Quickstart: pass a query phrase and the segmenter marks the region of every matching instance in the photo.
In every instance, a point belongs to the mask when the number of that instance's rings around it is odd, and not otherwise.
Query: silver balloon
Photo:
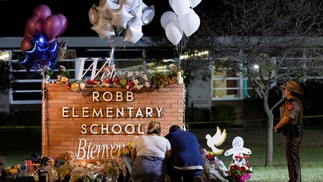
[[[121,27],[125,29],[126,29],[126,27],[128,23],[128,22],[132,17],[133,19],[133,15],[131,15],[128,11],[127,13],[126,9],[124,5],[120,5],[122,6],[119,9],[115,10],[111,10],[111,15],[112,17],[111,24],[117,26],[117,27]]]
[[[94,3],[93,5],[90,9],[88,13],[88,16],[91,23],[93,26],[98,20],[98,10],[95,8],[97,7]]]
[[[133,26],[128,28],[125,36],[124,41],[126,41],[130,42],[134,44],[137,42],[141,39],[143,35],[142,30],[142,26]]]
[[[155,15],[155,10],[154,5],[152,5],[148,7],[143,10],[142,15],[142,21],[144,25],[146,25],[150,23],[154,17]]]
[[[115,35],[115,33],[112,25],[110,21],[110,20],[105,19],[103,16],[104,15],[99,14],[99,18],[97,23],[90,29],[92,29],[98,33],[100,38],[103,39],[109,36],[114,35]]]
[[[142,10],[140,5],[137,5],[136,7],[131,10],[130,15],[131,13],[134,17],[130,19],[128,24],[130,27],[133,26],[139,26],[143,25],[142,18]]]

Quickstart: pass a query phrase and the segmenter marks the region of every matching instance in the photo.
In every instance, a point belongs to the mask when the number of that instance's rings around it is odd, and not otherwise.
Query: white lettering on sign
[[[79,67],[75,69],[78,71],[77,80],[82,80],[83,78],[90,69],[92,69],[91,75],[90,79],[93,80],[98,76],[106,65],[110,65],[111,64],[111,60],[112,59],[108,58],[101,67],[97,73],[97,68],[98,60],[102,58],[95,58],[91,59],[87,58],[78,58],[79,62]],[[93,61],[89,67],[84,71],[85,61],[87,60],[93,60]]]
[[[98,135],[111,134],[117,135],[125,133],[129,135],[134,134],[142,135],[144,132],[141,124],[135,124],[137,125],[130,124],[124,125],[126,126],[122,126],[119,124],[112,124],[114,125],[104,124],[99,125],[97,124],[93,124],[89,125],[83,124],[81,126],[81,134],[86,135],[90,134],[94,135]]]
[[[121,151],[125,148],[125,144],[117,144],[111,145],[113,144],[107,145],[108,144],[100,145],[93,145],[92,142],[88,142],[86,139],[82,138],[79,139],[78,150],[76,156],[78,160],[91,159],[105,159],[110,158],[114,159],[119,156],[120,156]]]
[[[128,105],[126,102],[131,102],[135,101],[134,92],[128,91],[115,91],[102,91],[92,91],[92,104],[86,103],[88,105],[80,104],[79,105],[73,104],[63,107],[62,108],[62,118],[76,118],[80,121],[80,118],[99,118],[96,124],[90,119],[89,123],[80,125],[79,131],[84,138],[79,138],[78,147],[76,155],[78,160],[86,160],[114,158],[118,157],[125,146],[125,144],[100,144],[101,139],[98,141],[94,140],[100,135],[103,135],[102,137],[111,137],[106,135],[120,135],[141,135],[145,134],[143,127],[143,124],[136,124],[140,119],[138,118],[160,118],[162,117],[163,108],[155,105],[151,106],[142,105],[136,102]],[[91,78],[96,77],[99,72],[100,74],[105,65],[105,63],[98,72],[94,71],[97,67],[98,59],[94,59],[92,65],[83,73],[85,59],[81,58],[82,66],[81,72],[76,73],[80,78],[79,80],[92,68]],[[137,74],[141,74],[142,73],[124,72],[116,71],[114,65],[105,70],[106,71],[104,75],[106,77],[112,78],[118,75],[123,75],[129,77],[133,77]],[[111,124],[110,121],[118,121],[118,119],[110,119],[112,118],[137,118],[135,122],[125,123],[122,120],[122,124],[118,123]],[[101,120],[105,118],[110,118],[107,123],[102,124]],[[141,98],[143,101],[145,98]]]
[[[99,102],[101,97],[103,101],[108,102],[116,101],[117,102],[121,102],[123,101],[130,102],[134,101],[134,97],[133,92],[129,91],[125,92],[116,91],[115,93],[109,92],[111,91],[107,91],[103,93],[102,93],[95,91],[93,91],[92,94],[92,101],[95,102]]]
[[[70,107],[62,107],[62,117],[67,118],[81,118],[79,117],[88,118],[127,118],[125,117],[131,118],[135,117],[136,118],[158,118],[162,117],[162,112],[163,108],[161,107],[153,107],[155,108],[149,107],[138,108],[130,107],[124,107],[118,108],[112,107],[100,108],[80,107],[82,108]]]

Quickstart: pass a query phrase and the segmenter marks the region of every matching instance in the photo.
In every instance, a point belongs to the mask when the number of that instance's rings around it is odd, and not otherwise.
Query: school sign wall
[[[169,127],[174,124],[183,125],[183,84],[173,84],[157,89],[146,91],[130,91],[126,89],[114,87],[103,87],[99,86],[89,87],[81,91],[74,92],[69,89],[63,84],[47,84],[47,96],[44,100],[43,105],[42,134],[42,155],[58,158],[63,157],[68,150],[74,152],[78,160],[101,160],[116,157],[125,146],[126,143],[134,140],[136,136],[144,134],[146,131],[148,123],[153,120],[161,122],[162,136],[168,133]]]

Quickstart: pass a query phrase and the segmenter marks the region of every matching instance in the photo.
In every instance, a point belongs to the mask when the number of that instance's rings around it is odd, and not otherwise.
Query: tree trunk
[[[272,166],[273,156],[273,121],[274,117],[272,112],[270,108],[269,107],[268,99],[266,98],[264,98],[263,106],[266,114],[267,116],[267,132],[266,149],[266,157],[265,166]]]

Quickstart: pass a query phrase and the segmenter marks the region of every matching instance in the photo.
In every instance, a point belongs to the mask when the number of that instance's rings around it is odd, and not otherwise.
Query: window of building
[[[252,89],[249,84],[246,78],[242,77],[242,74],[232,69],[224,68],[220,69],[213,69],[212,79],[211,86],[212,91],[211,92],[212,96],[212,100],[216,101],[217,100],[241,100],[247,98],[249,98],[252,93]]]

